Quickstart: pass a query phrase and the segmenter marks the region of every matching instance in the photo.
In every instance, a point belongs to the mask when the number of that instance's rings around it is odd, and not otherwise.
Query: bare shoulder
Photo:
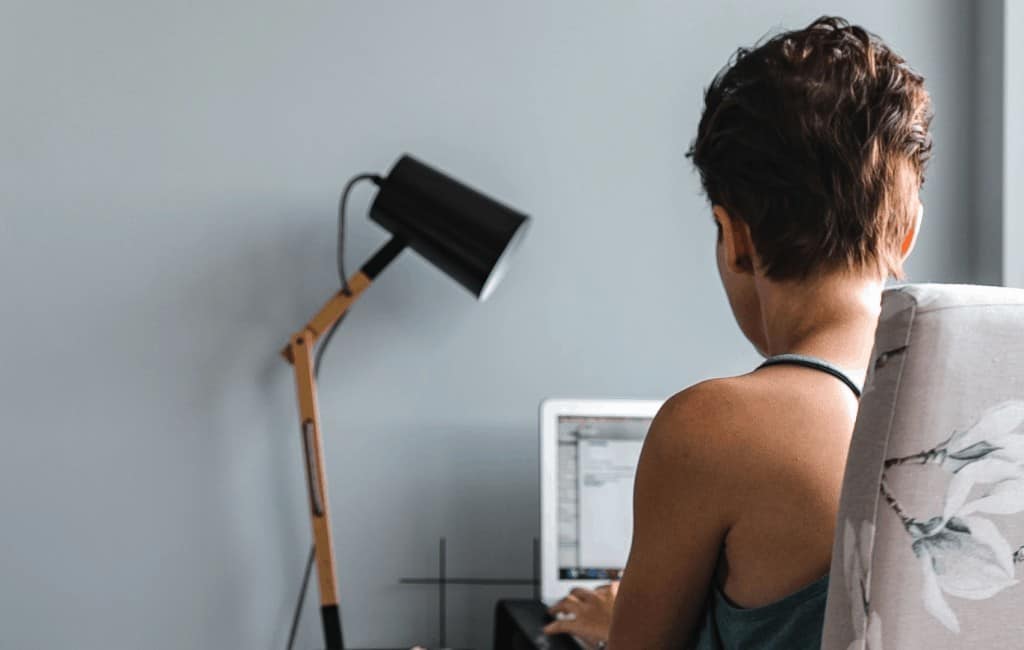
[[[652,423],[644,448],[641,468],[649,474],[665,475],[665,481],[687,482],[687,488],[716,493],[716,501],[723,495],[746,493],[763,478],[767,482],[779,468],[781,444],[773,432],[785,429],[784,421],[794,406],[784,393],[759,377],[745,375],[705,381],[685,389],[667,400]]]
[[[750,424],[764,399],[759,386],[751,384],[746,376],[708,380],[694,385],[674,395],[665,402],[652,424],[648,437],[650,444],[664,452],[696,457],[705,462],[716,462],[733,458],[750,444]]]
[[[657,528],[678,527],[680,533],[697,528],[722,535],[743,515],[751,485],[752,473],[758,470],[757,449],[753,445],[748,420],[752,406],[750,392],[739,377],[702,382],[672,396],[660,409],[652,422],[640,456],[634,492],[635,522],[657,522]]]
[[[701,477],[703,486],[726,493],[741,494],[748,500],[765,490],[815,489],[822,469],[841,471],[856,411],[847,412],[845,386],[828,386],[836,395],[834,400],[822,395],[820,385],[788,381],[783,382],[771,373],[753,373],[702,382],[670,397],[651,424],[642,459],[649,473],[691,472]]]

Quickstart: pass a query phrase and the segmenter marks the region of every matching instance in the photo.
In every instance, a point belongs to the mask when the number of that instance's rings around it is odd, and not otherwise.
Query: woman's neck
[[[785,353],[800,353],[819,357],[852,370],[865,370],[868,366],[880,309],[884,280],[842,273],[835,273],[805,282],[777,282],[764,279],[758,283],[764,339],[764,353],[768,356]]]

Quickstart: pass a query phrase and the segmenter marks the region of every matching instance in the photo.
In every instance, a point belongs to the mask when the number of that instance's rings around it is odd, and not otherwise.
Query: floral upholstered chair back
[[[989,649],[1024,648],[1024,318],[1024,291],[989,287],[945,285],[907,285],[886,291],[872,359],[847,462],[833,552],[823,643],[823,650]]]

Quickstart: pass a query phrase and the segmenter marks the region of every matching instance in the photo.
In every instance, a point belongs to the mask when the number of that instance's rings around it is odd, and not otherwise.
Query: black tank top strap
[[[796,365],[818,370],[834,376],[848,386],[858,399],[862,396],[862,389],[858,382],[854,381],[848,374],[837,366],[817,357],[799,354],[781,354],[770,357],[763,362],[758,368],[780,365]]]

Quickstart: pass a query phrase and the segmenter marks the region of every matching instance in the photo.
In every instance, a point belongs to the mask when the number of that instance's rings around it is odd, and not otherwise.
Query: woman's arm
[[[608,645],[611,650],[651,649],[677,647],[689,641],[696,630],[725,536],[735,516],[732,484],[730,456],[736,448],[736,437],[721,416],[729,413],[729,392],[717,380],[697,385],[669,399],[651,424],[638,465],[634,493],[634,524],[632,546],[615,604]]]

